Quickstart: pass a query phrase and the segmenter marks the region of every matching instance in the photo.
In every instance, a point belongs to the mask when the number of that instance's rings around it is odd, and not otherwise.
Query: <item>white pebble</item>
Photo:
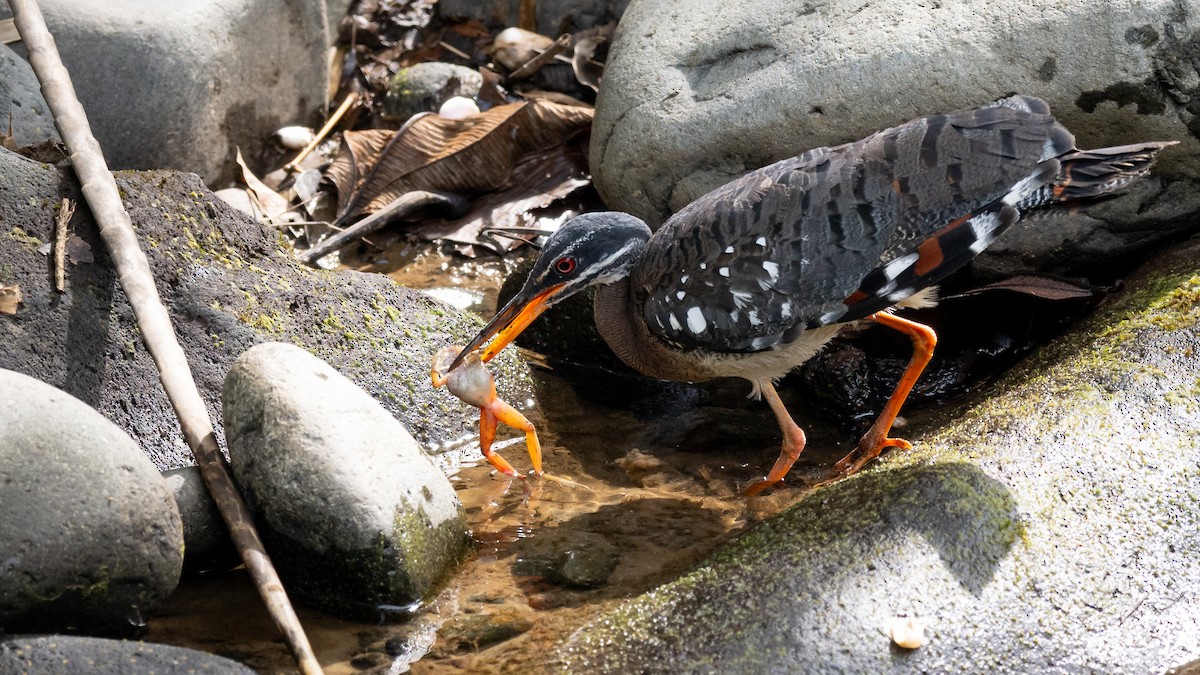
[[[474,100],[470,98],[459,96],[455,96],[443,103],[438,112],[441,117],[449,119],[461,119],[480,112],[479,108]]]
[[[925,644],[924,622],[915,617],[895,617],[891,620],[888,630],[889,636],[897,646],[906,649],[917,649]]]
[[[288,126],[282,128],[275,132],[275,136],[283,147],[292,150],[299,150],[305,147],[315,138],[315,134],[313,130],[302,126]]]

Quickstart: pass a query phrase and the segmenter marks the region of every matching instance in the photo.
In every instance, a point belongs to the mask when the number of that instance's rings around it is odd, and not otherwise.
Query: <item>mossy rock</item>
[[[687,575],[623,605],[580,630],[558,653],[558,665],[568,672],[1044,672],[1048,669],[1112,672],[1161,672],[1200,657],[1197,641],[1163,637],[1192,635],[1200,605],[1200,242],[1194,241],[1150,262],[1088,320],[1009,374],[982,401],[944,413],[915,431],[913,452],[895,452],[857,476],[822,488],[784,513],[736,540]],[[910,652],[893,645],[885,631],[891,620],[913,616],[925,625],[926,644]]]
[[[479,318],[397,284],[383,275],[315,270],[298,263],[278,232],[255,222],[215,197],[193,173],[149,171],[116,173],[118,186],[200,391],[222,444],[220,395],[223,378],[236,357],[251,346],[268,340],[293,343],[314,353],[371,394],[427,448],[471,434],[479,413],[429,384],[431,354],[449,343],[465,344],[483,325]],[[14,316],[0,315],[0,367],[36,377],[86,402],[133,436],[162,471],[193,463],[102,240],[69,169],[33,162],[0,148],[0,285],[18,284],[25,299]],[[37,251],[41,242],[52,241],[55,215],[63,196],[80,204],[69,226],[94,259],[68,264],[66,293],[54,292],[48,258]],[[513,353],[505,353],[491,363],[502,398],[516,402],[532,397],[527,372]]]

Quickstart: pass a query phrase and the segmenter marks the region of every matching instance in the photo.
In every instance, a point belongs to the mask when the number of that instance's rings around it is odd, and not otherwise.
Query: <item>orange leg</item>
[[[535,427],[520,413],[514,408],[498,398],[493,397],[488,407],[493,417],[509,426],[524,431],[528,450],[533,468],[536,475],[542,475],[542,459],[540,446]]]
[[[870,316],[874,321],[907,334],[913,342],[914,353],[908,366],[881,414],[873,425],[863,437],[857,447],[834,466],[834,472],[843,475],[853,474],[879,455],[885,448],[894,447],[911,450],[910,442],[897,438],[889,438],[888,434],[901,408],[915,383],[930,361],[937,341],[936,333],[928,326],[882,312]]]
[[[766,477],[746,488],[742,493],[747,496],[753,496],[778,483],[784,478],[805,447],[806,437],[803,431],[792,419],[772,383],[766,382],[760,386],[760,390],[777,418],[783,437],[782,449],[778,458]]]
[[[480,446],[483,454],[490,464],[499,471],[511,476],[519,475],[508,462],[499,455],[491,450],[491,446],[494,440],[497,427],[497,419],[490,407],[482,407],[480,411]]]

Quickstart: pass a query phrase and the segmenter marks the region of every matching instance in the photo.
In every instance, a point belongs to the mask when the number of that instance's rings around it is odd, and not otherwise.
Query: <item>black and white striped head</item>
[[[581,215],[567,222],[548,238],[523,287],[492,319],[463,350],[451,369],[467,354],[496,336],[480,356],[487,362],[505,347],[539,315],[554,304],[579,292],[590,286],[611,283],[629,275],[651,232],[643,221],[627,214],[616,212],[600,212]]]

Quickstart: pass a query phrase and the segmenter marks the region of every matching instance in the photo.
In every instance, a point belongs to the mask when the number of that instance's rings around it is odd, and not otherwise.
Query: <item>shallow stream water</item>
[[[494,472],[479,455],[476,438],[459,440],[461,454],[477,458],[451,478],[467,513],[476,548],[439,595],[406,623],[379,625],[348,622],[299,606],[298,611],[321,663],[328,673],[540,672],[554,646],[596,615],[679,575],[729,538],[800,499],[851,446],[848,435],[807,418],[795,396],[782,395],[809,433],[809,446],[789,476],[789,486],[750,500],[737,492],[764,474],[778,454],[779,430],[765,403],[747,400],[748,384],[736,381],[703,388],[652,383],[640,378],[592,371],[566,373],[534,368],[536,405],[523,411],[539,429],[548,479],[512,479]],[[169,602],[148,620],[146,640],[195,648],[229,657],[263,672],[294,672],[294,663],[242,569],[231,573],[184,581]],[[360,267],[365,270],[404,269],[390,274],[400,282],[486,313],[494,310],[496,290],[511,263],[457,261],[396,244]],[[575,587],[542,572],[536,563],[548,557],[576,556],[612,566],[607,581],[594,588]],[[496,449],[520,471],[530,468],[524,442],[515,431],[503,428]]]

